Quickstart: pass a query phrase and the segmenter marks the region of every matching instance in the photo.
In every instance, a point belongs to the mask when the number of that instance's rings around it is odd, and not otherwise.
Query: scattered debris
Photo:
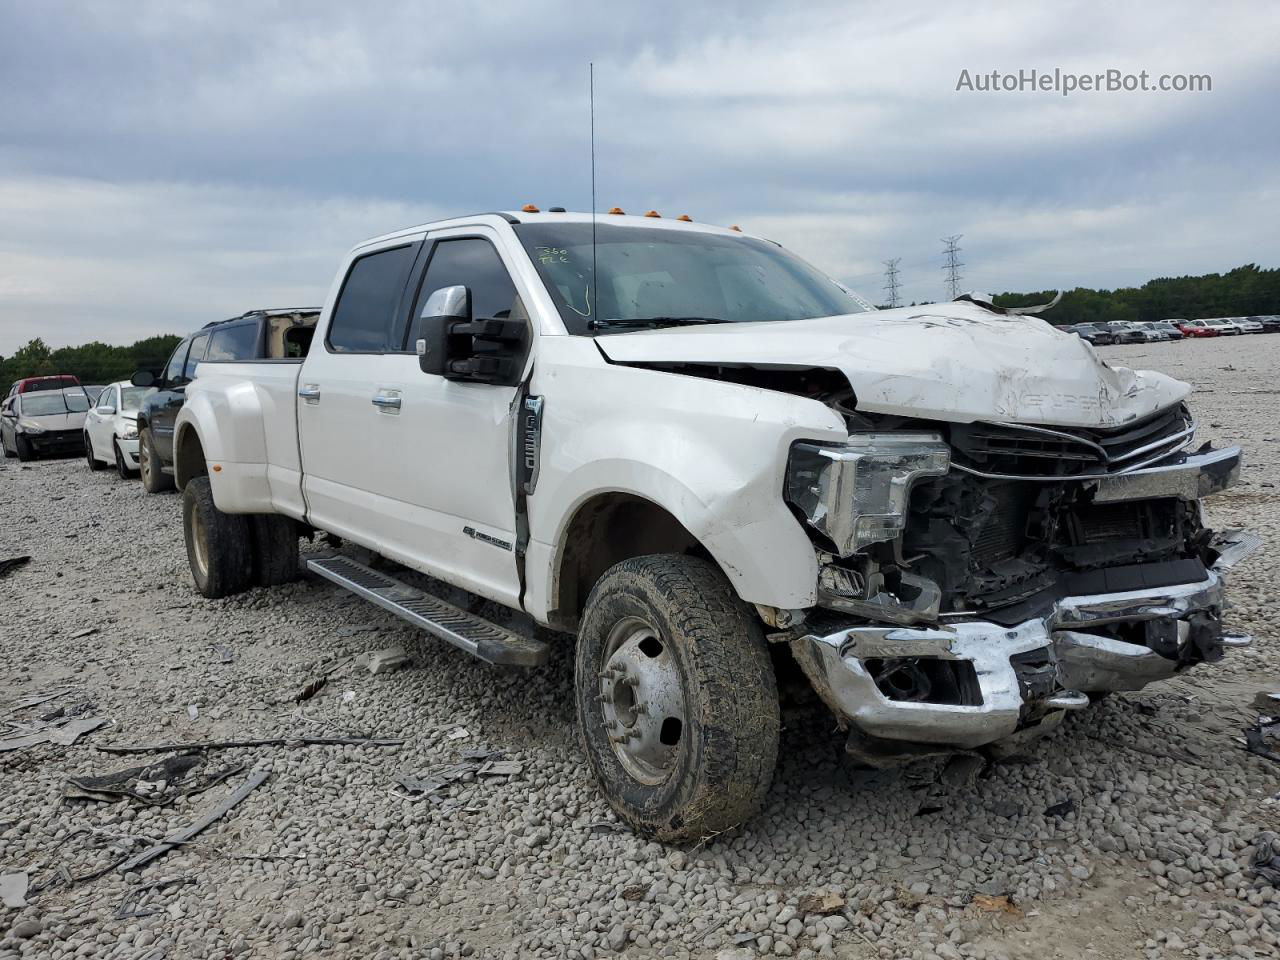
[[[78,639],[90,636],[98,632],[98,627],[89,627],[80,630],[70,635],[70,639]]]
[[[1013,819],[1022,815],[1023,811],[1023,807],[1016,802],[1008,800],[996,800],[991,803],[990,807],[991,811],[994,815],[1007,819]]]
[[[447,734],[447,739],[452,740],[459,740],[469,738],[470,734],[466,728],[462,727],[456,727]]]
[[[0,560],[0,578],[4,578],[12,572],[28,563],[32,559],[29,555]]]
[[[0,739],[0,753],[23,749],[46,742],[64,746],[71,746],[82,736],[105,725],[109,722],[108,718],[99,716],[79,717],[68,717],[64,716],[47,722],[42,722],[28,732]]]
[[[931,815],[941,812],[945,809],[943,806],[925,804],[918,808],[914,815],[917,816]]]
[[[375,675],[395,670],[410,663],[410,659],[401,645],[396,645],[379,650],[366,652],[355,659],[357,664],[368,668],[369,672]]]
[[[28,889],[29,879],[26,871],[0,875],[0,901],[4,907],[12,909],[19,909],[26,906],[26,894]]]
[[[491,760],[484,763],[476,772],[478,776],[516,776],[522,772],[523,766],[520,762],[507,760]]]
[[[196,878],[189,876],[165,878],[149,883],[131,887],[127,892],[112,917],[117,920],[147,917],[162,912],[158,909],[150,908],[144,909],[142,905],[147,893],[172,886],[196,883]]]
[[[957,754],[949,759],[942,769],[939,775],[939,780],[946,785],[954,787],[962,787],[973,781],[986,766],[987,762],[985,758],[976,754]]]
[[[347,690],[342,693],[341,700],[343,704],[352,702],[356,697],[355,691],[351,690]]]
[[[198,704],[189,704],[187,707],[187,713],[190,721],[194,721],[198,719],[199,715],[199,708]]]
[[[328,675],[326,674],[309,682],[295,695],[293,699],[295,703],[301,703],[310,700],[324,688],[328,682]]]
[[[1052,817],[1062,819],[1076,810],[1076,805],[1073,798],[1068,798],[1047,808],[1044,812],[1046,817]]]
[[[1273,748],[1272,743],[1280,740],[1280,716],[1260,717],[1251,727],[1245,728],[1244,732],[1247,751],[1270,760],[1280,763],[1280,742]]]
[[[445,798],[445,788],[456,782],[483,776],[515,776],[523,771],[521,762],[506,760],[500,751],[476,749],[463,752],[461,761],[437,764],[416,773],[400,777],[396,782],[403,792],[398,794],[404,798],[413,800],[430,799],[438,803]]]
[[[243,765],[230,766],[198,778],[188,779],[189,775],[204,763],[204,757],[198,754],[180,754],[143,766],[133,767],[105,775],[69,777],[64,795],[69,799],[112,801],[127,798],[152,806],[166,805],[181,797],[200,793],[242,771]]]
[[[178,831],[159,843],[124,861],[116,867],[117,872],[124,873],[136,870],[166,854],[176,847],[190,840],[213,823],[221,819],[253,791],[270,777],[270,772],[265,770],[254,771],[246,782],[211,812],[191,825]]]
[[[1273,715],[1280,714],[1280,692],[1272,692],[1262,691],[1257,694],[1253,702],[1253,706],[1260,712],[1267,715]]]
[[[979,893],[974,895],[971,903],[982,911],[1004,913],[1016,916],[1022,916],[1022,911],[1017,905],[1013,903],[1007,895],[992,895]]]
[[[314,746],[337,745],[370,746],[399,746],[405,743],[404,738],[336,737],[303,737],[299,736],[256,739],[157,744],[113,745],[100,746],[96,749],[104,752],[118,754],[224,749],[269,746]]]
[[[211,649],[216,658],[217,662],[223,664],[229,664],[233,662],[235,658],[234,652],[230,647],[220,644],[214,644]]]
[[[649,885],[632,885],[623,889],[622,894],[623,899],[633,902],[638,902],[643,900],[649,891]]]
[[[845,907],[847,902],[844,897],[836,893],[825,893],[823,894],[813,894],[802,896],[798,902],[798,907],[801,912],[811,914],[831,915],[838,912]]]
[[[1257,845],[1250,859],[1250,870],[1255,877],[1268,883],[1274,887],[1280,888],[1280,835],[1271,831],[1264,831],[1255,841]]]
[[[15,712],[39,705],[69,693],[71,688],[61,688],[50,691],[26,696],[9,705],[8,712]]]

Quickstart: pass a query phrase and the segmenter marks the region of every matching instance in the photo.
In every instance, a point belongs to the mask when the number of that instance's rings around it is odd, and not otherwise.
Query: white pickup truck
[[[193,579],[208,598],[298,576],[300,534],[321,530],[352,546],[308,556],[306,567],[492,664],[532,668],[547,659],[549,641],[481,618],[409,584],[415,571],[510,608],[576,642],[576,702],[585,752],[609,801],[637,830],[669,841],[709,835],[749,818],[763,803],[775,765],[779,725],[776,671],[801,671],[844,729],[854,758],[882,766],[932,754],[998,752],[1044,732],[1106,691],[1134,690],[1249,641],[1222,629],[1223,570],[1255,549],[1257,537],[1207,530],[1201,500],[1239,477],[1240,449],[1195,448],[1187,385],[1162,374],[1108,366],[1084,340],[977,298],[880,311],[771,241],[684,219],[526,210],[433,222],[362,243],[343,260],[305,359],[201,363],[175,426],[175,462]]]

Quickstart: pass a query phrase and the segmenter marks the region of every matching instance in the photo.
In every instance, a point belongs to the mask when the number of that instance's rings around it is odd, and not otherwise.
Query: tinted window
[[[209,338],[209,334],[199,334],[192,340],[191,347],[183,372],[183,381],[188,382],[194,378],[197,365],[203,359]]]
[[[258,356],[259,338],[259,325],[256,321],[251,323],[243,323],[217,328],[212,332],[207,353],[205,359],[211,361],[229,361],[254,359]]]
[[[177,382],[180,378],[190,342],[189,338],[180,343],[172,355],[166,367],[163,380],[167,384]]]
[[[416,246],[408,245],[364,256],[353,264],[336,304],[327,337],[329,346],[336,352],[380,352],[389,349],[392,324],[415,254]]]
[[[474,318],[509,318],[523,315],[523,307],[517,307],[517,293],[508,273],[493,245],[486,240],[477,237],[438,241],[433,250],[412,316],[417,318],[431,293],[443,287],[459,285],[468,287],[471,293],[471,309]],[[415,339],[418,326],[416,321],[413,327]]]

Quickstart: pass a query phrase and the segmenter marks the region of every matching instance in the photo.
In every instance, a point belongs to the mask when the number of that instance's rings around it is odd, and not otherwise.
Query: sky
[[[1244,3],[728,3],[394,2],[362,3],[0,0],[0,355],[39,335],[53,347],[95,340],[121,344],[158,333],[180,333],[251,308],[321,303],[344,252],[364,238],[444,216],[538,204],[590,209],[588,62],[595,62],[597,207],[679,214],[767,235],[878,302],[885,302],[883,260],[897,257],[905,301],[945,299],[941,237],[961,234],[962,289],[990,292],[1135,285],[1153,277],[1223,271],[1247,262],[1279,267],[1280,129],[1274,114],[1280,87],[1280,3]],[[957,90],[963,76],[1034,71],[1208,74],[1208,92]]]

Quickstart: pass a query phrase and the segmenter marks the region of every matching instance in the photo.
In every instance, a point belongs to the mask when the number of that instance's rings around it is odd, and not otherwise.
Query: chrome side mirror
[[[468,322],[471,318],[471,299],[469,289],[461,284],[437,289],[428,296],[418,318],[415,348],[421,370],[426,374],[442,375],[446,372],[449,350],[449,341],[454,324]]]

